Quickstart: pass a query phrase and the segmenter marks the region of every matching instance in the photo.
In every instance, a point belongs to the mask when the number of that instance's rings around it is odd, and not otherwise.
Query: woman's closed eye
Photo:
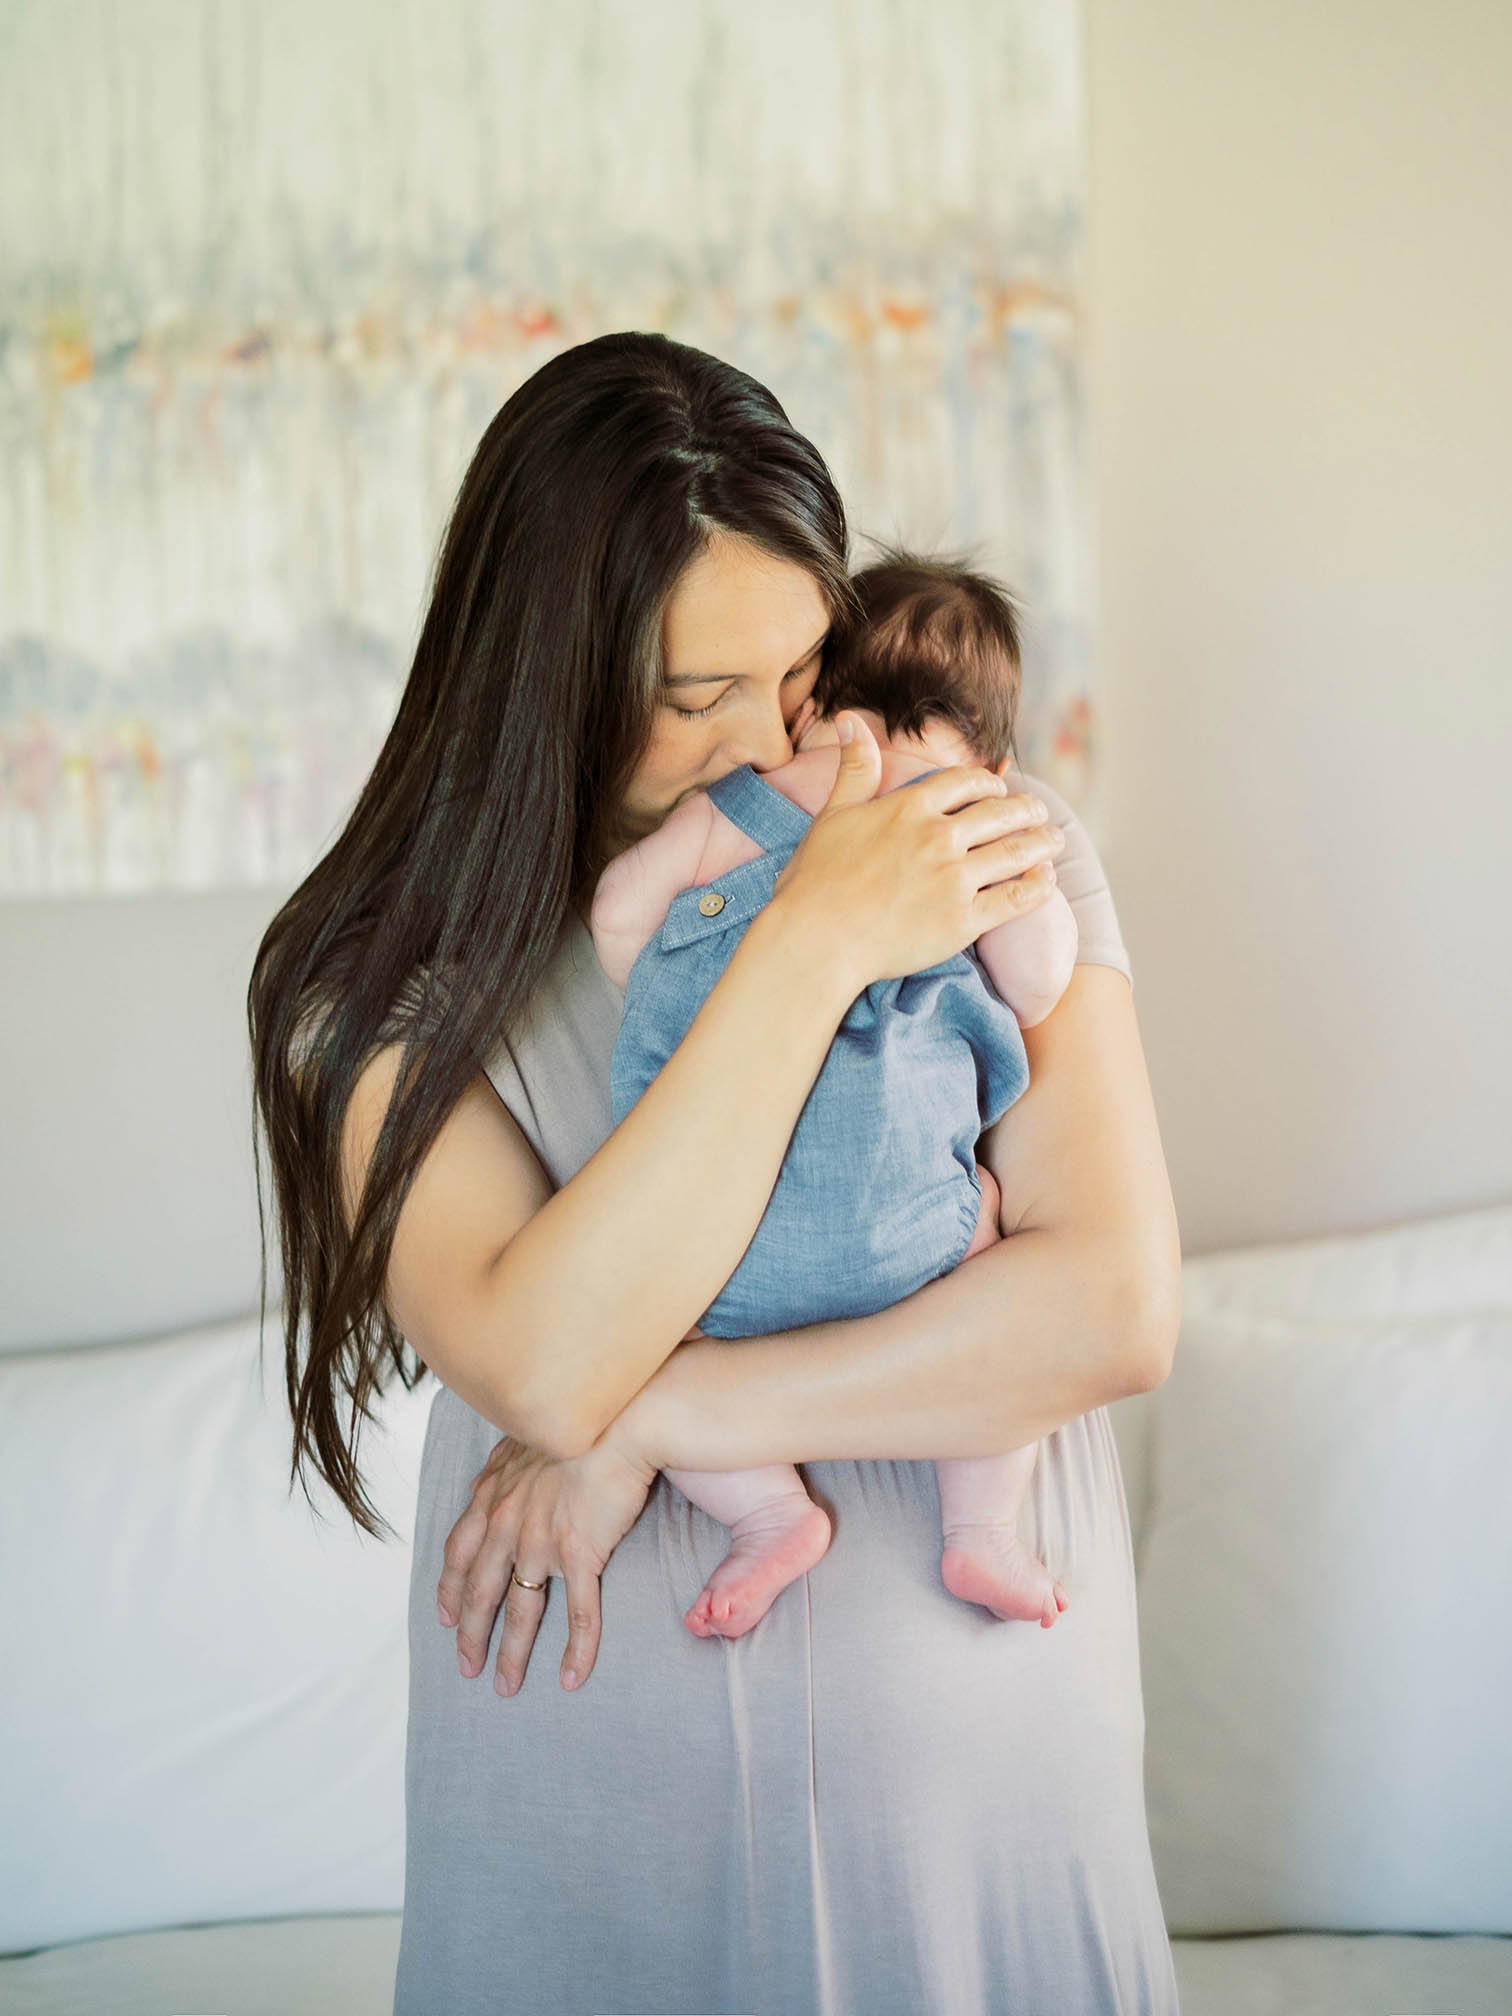
[[[683,718],[689,719],[706,717],[718,706],[733,688],[727,688],[725,693],[718,696],[715,701],[700,709],[685,709],[672,703],[673,711]],[[806,664],[794,668],[784,676],[784,683],[795,678],[803,677],[811,668],[813,660]]]

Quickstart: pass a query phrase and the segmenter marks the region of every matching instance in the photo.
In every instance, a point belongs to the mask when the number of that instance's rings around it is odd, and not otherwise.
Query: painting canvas
[[[141,0],[128,9],[83,1],[0,12],[0,895],[295,883],[339,830],[391,719],[410,662],[445,516],[479,435],[508,394],[557,349],[609,329],[656,329],[729,359],[766,383],[830,461],[851,515],[860,565],[873,538],[968,554],[1021,598],[1027,619],[1020,758],[1088,813],[1093,736],[1079,363],[1082,155],[1079,18],[1067,0],[562,0],[458,1]]]

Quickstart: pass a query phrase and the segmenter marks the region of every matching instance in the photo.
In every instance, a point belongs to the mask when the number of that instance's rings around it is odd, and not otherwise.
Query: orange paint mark
[[[387,332],[382,320],[376,313],[369,312],[359,315],[354,326],[354,334],[365,358],[373,360],[381,356],[388,347]]]
[[[862,347],[870,344],[874,332],[871,319],[863,303],[853,296],[835,295],[825,304],[822,318],[828,326],[837,330],[843,340]]]
[[[464,312],[457,327],[457,340],[461,350],[475,352],[505,348],[511,333],[511,321],[509,316],[489,302],[476,302]]]
[[[896,327],[911,331],[923,326],[930,320],[930,309],[926,304],[910,303],[884,297],[882,304],[883,319]]]
[[[1067,298],[1055,293],[1036,282],[1024,281],[1008,286],[993,286],[986,289],[985,308],[989,330],[994,338],[1000,336],[1007,325],[1019,318],[1049,309],[1074,317],[1074,304]]]
[[[1089,753],[1091,737],[1091,711],[1089,702],[1083,695],[1068,704],[1062,713],[1053,735],[1052,744],[1056,756],[1063,759],[1086,759]]]
[[[59,332],[46,339],[45,353],[49,378],[56,384],[76,383],[89,379],[94,373],[94,356],[89,344],[80,336]]]
[[[515,320],[520,333],[531,339],[558,333],[562,327],[554,310],[546,304],[538,301],[523,303],[516,311]]]

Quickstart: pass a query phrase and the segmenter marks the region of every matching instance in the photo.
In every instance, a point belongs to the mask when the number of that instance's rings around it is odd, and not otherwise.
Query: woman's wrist
[[[868,982],[857,972],[845,931],[836,929],[832,919],[818,917],[807,900],[779,892],[753,917],[736,956],[748,941],[779,975],[790,1000],[823,1000],[833,1030]]]
[[[665,1424],[668,1395],[668,1372],[681,1351],[693,1347],[681,1344],[602,1432],[600,1442],[614,1448],[629,1461],[644,1466],[652,1473],[673,1465],[669,1462],[669,1450],[676,1438],[668,1435]]]

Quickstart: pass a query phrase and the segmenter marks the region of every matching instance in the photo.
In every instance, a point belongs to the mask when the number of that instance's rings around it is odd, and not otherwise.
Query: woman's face
[[[619,823],[626,846],[652,832],[680,800],[747,762],[760,772],[778,768],[794,757],[789,729],[816,680],[831,619],[820,586],[810,573],[737,535],[719,532],[683,571],[665,607],[662,634],[665,681],[657,706],[652,736],[621,804]]]

